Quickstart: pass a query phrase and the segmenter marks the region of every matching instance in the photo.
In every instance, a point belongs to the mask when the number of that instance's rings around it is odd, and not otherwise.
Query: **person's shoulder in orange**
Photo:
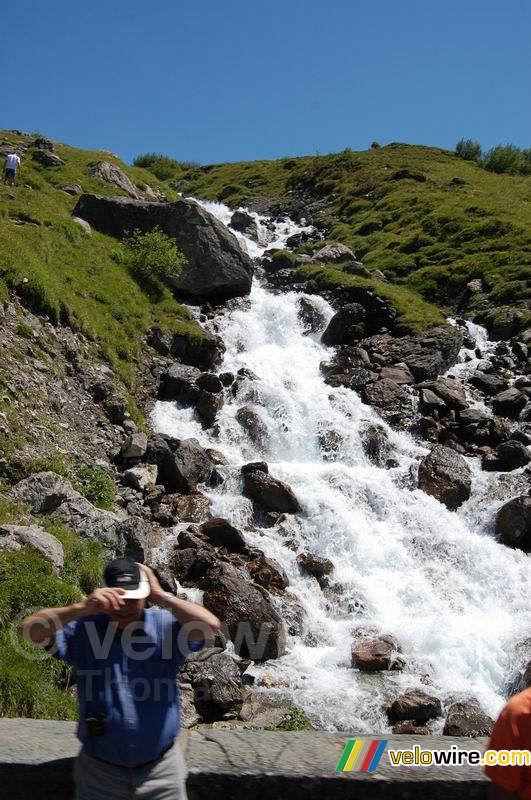
[[[513,696],[502,710],[494,726],[487,750],[531,750],[531,687]],[[510,792],[519,792],[519,797],[531,800],[531,766],[489,765],[485,767],[485,774],[497,785]]]

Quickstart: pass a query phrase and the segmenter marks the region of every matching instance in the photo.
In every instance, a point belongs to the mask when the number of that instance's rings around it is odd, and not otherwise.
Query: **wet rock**
[[[148,441],[146,433],[138,432],[127,437],[122,446],[121,451],[122,458],[127,459],[140,459],[146,454]]]
[[[220,376],[212,373],[202,373],[197,379],[197,384],[200,390],[215,394],[221,393],[223,390],[223,384]]]
[[[295,513],[300,511],[300,505],[291,487],[279,480],[259,470],[254,470],[243,474],[244,483],[243,494],[247,497],[252,500],[265,510],[287,513]]]
[[[388,422],[397,426],[403,426],[407,425],[413,414],[412,398],[408,391],[401,385],[387,379],[381,379],[365,385],[362,390],[362,397],[365,402],[378,410],[382,417]]]
[[[420,398],[422,409],[429,413],[435,411],[439,412],[446,408],[445,401],[431,390],[432,389],[424,388],[420,390]]]
[[[364,321],[366,316],[366,312],[363,306],[357,303],[351,303],[342,307],[332,318],[322,335],[321,340],[324,344],[329,346],[341,344],[351,344],[363,338],[365,328]]]
[[[266,462],[251,462],[246,464],[241,467],[241,473],[244,475],[248,473],[252,472],[256,470],[263,472],[263,473],[268,474],[269,470],[268,466]]]
[[[192,438],[180,441],[172,440],[172,449],[165,438],[158,435],[150,441],[146,455],[147,463],[155,463],[159,468],[159,480],[169,493],[176,492],[188,494],[196,491],[198,483],[204,483],[208,481],[212,472],[213,465],[208,456],[197,440]]]
[[[255,556],[247,563],[246,567],[250,574],[254,582],[261,586],[269,591],[273,590],[282,591],[288,586],[288,579],[286,574],[280,565],[274,560],[267,557],[262,553],[257,551]]]
[[[387,432],[383,426],[375,424],[371,424],[361,433],[361,441],[364,452],[370,461],[377,466],[382,468],[385,467],[390,454],[391,448],[388,438]]]
[[[496,455],[500,465],[500,469],[504,471],[510,471],[527,465],[531,460],[528,448],[522,442],[514,440],[500,443],[496,449]]]
[[[186,257],[186,264],[178,278],[170,281],[177,291],[196,302],[201,302],[206,299],[223,299],[247,295],[251,287],[253,268],[251,259],[241,247],[236,237],[218,220],[193,201],[181,199],[171,203],[148,202],[119,197],[102,197],[86,194],[79,198],[74,213],[87,221],[100,232],[122,238],[127,231],[138,229],[144,233],[158,227],[173,240]]]
[[[494,396],[492,402],[494,413],[512,419],[517,419],[521,410],[523,409],[527,401],[526,395],[517,388],[510,388]]]
[[[440,716],[442,712],[441,701],[436,697],[430,695],[422,690],[417,689],[408,691],[396,699],[387,709],[387,715],[391,723],[408,720],[412,720],[417,724],[424,724],[430,719]]]
[[[125,471],[124,476],[127,483],[134,488],[144,492],[150,487],[152,487],[157,483],[158,467],[154,464],[141,464]]]
[[[296,557],[296,561],[303,570],[309,574],[317,578],[318,580],[331,573],[334,568],[333,564],[329,559],[317,556],[310,553],[301,553]]]
[[[172,364],[166,372],[161,375],[158,396],[159,400],[165,400],[176,401],[185,404],[192,404],[197,401],[200,392],[197,381],[201,374],[200,369],[184,364]]]
[[[463,331],[459,328],[448,326],[439,326],[417,336],[410,335],[396,338],[387,334],[376,335],[362,341],[362,345],[367,351],[372,361],[375,355],[382,359],[382,366],[394,366],[399,363],[405,363],[414,377],[416,381],[432,380],[455,364],[463,342]]]
[[[413,736],[420,735],[430,735],[429,729],[423,726],[417,725],[412,721],[407,720],[395,724],[392,728],[392,733],[400,736],[400,734]]]
[[[469,378],[470,383],[484,394],[488,396],[494,396],[504,391],[508,386],[507,381],[499,376],[486,374],[476,370]]]
[[[325,319],[323,315],[312,301],[304,296],[298,299],[298,317],[305,333],[315,333],[324,327]]]
[[[253,407],[249,405],[245,405],[238,409],[236,416],[237,421],[246,432],[250,440],[259,447],[263,447],[267,439],[267,427]]]
[[[205,722],[210,722],[220,718],[226,713],[235,707],[239,707],[243,700],[243,688],[240,671],[233,658],[227,652],[221,652],[213,655],[205,660],[187,662],[185,669],[190,678],[194,693],[196,709]]]
[[[468,404],[466,399],[465,388],[462,382],[456,378],[446,377],[447,378],[440,377],[434,382],[425,386],[443,400],[444,404],[450,409],[459,410],[467,408]]]
[[[257,241],[258,241],[258,229],[256,221],[251,215],[241,210],[238,210],[233,213],[229,224],[231,228],[240,232]]]
[[[442,445],[436,445],[429,454],[422,459],[419,468],[419,488],[436,498],[451,510],[455,510],[469,498],[471,489],[471,471],[465,459],[453,450]]]
[[[0,549],[20,550],[23,545],[28,545],[35,549],[43,555],[51,562],[53,571],[56,575],[64,564],[64,551],[61,542],[54,536],[48,533],[39,527],[35,526],[30,526],[10,525],[0,525]]]
[[[491,735],[494,722],[488,715],[483,712],[477,700],[473,698],[468,700],[460,701],[455,702],[449,707],[443,731],[443,735],[452,736],[466,736],[470,737],[487,736]]]
[[[209,575],[209,584],[203,598],[204,606],[218,616],[226,627],[237,654],[244,658],[249,658],[256,661],[264,661],[284,655],[286,651],[286,639],[282,621],[273,606],[266,590],[249,581],[244,574],[229,565],[224,565],[217,574]]]
[[[343,442],[343,437],[338,431],[332,430],[325,431],[318,432],[318,440],[319,448],[324,459],[331,461],[335,459]]]
[[[247,551],[245,539],[242,533],[225,519],[219,518],[212,518],[201,524],[201,531],[210,543],[216,547],[224,547],[230,552],[239,553],[243,553]]]
[[[216,418],[217,413],[220,411],[224,404],[224,399],[222,394],[216,394],[202,390],[196,405],[196,412],[202,422],[203,426],[207,428],[212,426]]]
[[[369,672],[402,668],[402,661],[398,655],[400,651],[400,646],[398,642],[393,636],[385,634],[379,634],[373,631],[361,629],[355,635],[352,650],[352,667]]]
[[[500,508],[497,514],[495,531],[498,538],[506,545],[520,549],[527,553],[531,552],[531,496],[522,495],[518,497],[511,499]]]
[[[200,493],[193,493],[188,495],[176,494],[166,495],[165,502],[171,509],[180,521],[189,522],[201,522],[210,514],[211,501],[208,497]]]

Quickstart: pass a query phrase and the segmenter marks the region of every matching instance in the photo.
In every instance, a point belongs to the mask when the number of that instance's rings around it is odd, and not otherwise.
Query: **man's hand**
[[[97,588],[88,596],[84,602],[84,608],[88,614],[103,612],[108,612],[117,611],[125,605],[125,601],[122,596],[124,591],[118,588]]]
[[[160,584],[153,570],[147,565],[138,563],[138,565],[149,581],[151,591],[147,599],[154,604],[159,604],[165,597],[165,593]]]

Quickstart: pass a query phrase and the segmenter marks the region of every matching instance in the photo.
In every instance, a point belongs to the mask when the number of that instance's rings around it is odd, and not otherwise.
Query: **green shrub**
[[[126,252],[126,262],[133,275],[138,278],[149,281],[171,277],[178,277],[186,261],[184,255],[177,249],[173,240],[157,227],[145,234],[136,229],[125,238]]]
[[[498,173],[524,173],[531,172],[531,163],[524,154],[528,151],[523,151],[519,148],[513,145],[508,144],[503,146],[499,145],[494,147],[486,153],[483,158],[483,165],[487,171]]]
[[[63,546],[65,558],[64,564],[60,574],[62,580],[80,587],[81,591],[86,595],[93,591],[99,584],[103,567],[102,546],[98,540],[90,540],[82,539],[62,522],[62,520],[54,515],[42,517],[39,523],[46,531],[57,538]]]
[[[133,162],[134,166],[140,167],[150,170],[158,179],[163,181],[170,180],[184,165],[177,161],[171,158],[161,154],[153,152],[149,152],[136,157]]]
[[[371,149],[377,149],[381,147],[381,144],[377,141],[376,140],[371,143]]]
[[[462,139],[456,144],[455,154],[462,159],[471,161],[480,162],[482,152],[481,145],[477,142],[471,139]]]
[[[296,706],[292,704],[283,716],[278,726],[278,729],[286,731],[299,731],[308,729],[310,725],[310,720],[304,712]]]
[[[20,321],[16,327],[16,333],[24,338],[33,339],[33,331],[31,327],[27,323]]]
[[[67,474],[71,481],[73,487],[95,506],[104,509],[110,509],[114,503],[114,484],[111,477],[104,469],[79,462],[76,462],[70,469]]]

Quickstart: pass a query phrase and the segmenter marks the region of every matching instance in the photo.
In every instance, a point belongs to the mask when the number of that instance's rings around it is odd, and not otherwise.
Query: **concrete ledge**
[[[195,731],[185,732],[181,744],[187,760],[189,772],[187,784],[189,800],[246,800],[250,797],[262,800],[299,800],[336,800],[341,797],[356,800],[411,800],[416,797],[431,800],[484,800],[487,795],[487,781],[480,766],[393,766],[385,752],[375,773],[336,773],[335,769],[348,738],[371,738],[347,734],[320,732],[285,732],[218,730]],[[11,800],[71,800],[73,789],[71,770],[79,748],[74,723],[20,719],[2,719],[0,723],[0,784],[2,797]],[[389,736],[388,748],[450,749],[453,744],[460,749],[485,750],[487,739],[416,736]]]

